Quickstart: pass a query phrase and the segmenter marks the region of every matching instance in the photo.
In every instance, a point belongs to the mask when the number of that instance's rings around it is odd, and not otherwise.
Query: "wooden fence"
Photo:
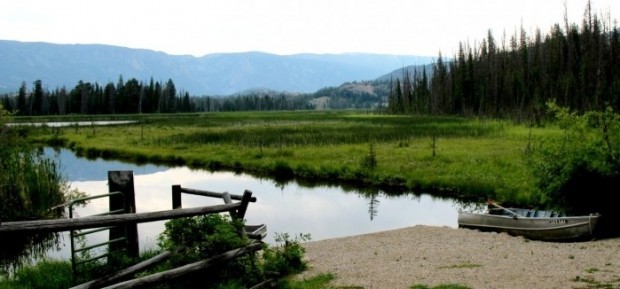
[[[179,185],[172,185],[172,194],[173,210],[136,213],[135,206],[133,184],[133,175],[131,171],[112,171],[107,174],[111,194],[114,198],[110,197],[110,211],[116,211],[122,208],[124,213],[99,215],[65,219],[4,222],[0,223],[0,238],[8,237],[12,234],[20,234],[69,231],[120,226],[126,226],[130,229],[110,231],[110,240],[125,232],[127,254],[137,256],[139,247],[138,240],[137,223],[141,223],[228,212],[232,218],[238,218],[243,219],[250,202],[256,202],[256,198],[252,196],[252,192],[247,190],[241,195],[213,192],[184,188]],[[122,270],[76,286],[72,288],[114,288],[131,288],[151,285],[167,281],[223,263],[248,253],[255,252],[262,249],[262,239],[266,234],[266,225],[246,225],[242,233],[253,239],[249,245],[226,252],[208,259],[192,263],[170,270],[117,283],[127,277],[165,261],[175,254],[175,252],[164,252],[150,259]],[[205,196],[223,199],[224,204],[189,208],[182,208],[181,201],[181,193]],[[116,197],[116,192],[122,192],[122,197]],[[113,248],[111,244],[108,250]]]

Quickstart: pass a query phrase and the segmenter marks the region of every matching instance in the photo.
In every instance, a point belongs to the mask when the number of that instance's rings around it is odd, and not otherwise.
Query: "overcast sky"
[[[451,56],[458,47],[458,42],[467,42],[472,45],[484,38],[490,28],[496,40],[500,41],[504,33],[509,36],[522,26],[531,36],[537,27],[545,34],[554,23],[562,23],[566,4],[570,23],[581,24],[587,0],[173,0],[0,0],[0,40],[37,41],[67,44],[106,44],[160,51],[176,55],[187,54],[198,56],[212,53],[229,52],[261,51],[278,54],[313,53],[335,53],[356,52],[436,56],[440,50],[444,56]],[[592,8],[596,13],[612,20],[620,20],[620,0],[591,0]]]

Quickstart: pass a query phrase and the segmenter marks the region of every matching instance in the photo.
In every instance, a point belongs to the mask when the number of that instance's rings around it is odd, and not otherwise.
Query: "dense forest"
[[[396,114],[455,115],[512,119],[520,121],[537,121],[543,116],[546,102],[553,100],[559,105],[578,111],[599,110],[608,105],[617,111],[620,107],[620,32],[611,19],[593,14],[588,4],[581,25],[569,24],[565,16],[564,24],[555,24],[545,36],[539,29],[529,36],[522,27],[509,37],[504,34],[499,42],[489,30],[487,37],[472,47],[467,43],[460,43],[458,51],[451,59],[444,58],[440,52],[430,69],[403,69],[402,76],[386,80],[346,83],[338,87],[328,87],[309,94],[268,91],[253,91],[231,96],[190,96],[189,92],[178,91],[171,79],[166,82],[152,81],[140,81],[134,78],[124,81],[121,74],[116,84],[111,82],[104,85],[80,81],[73,89],[59,88],[48,90],[39,79],[34,82],[30,90],[24,81],[16,94],[2,96],[1,104],[7,109],[21,115],[155,113],[270,110],[328,109],[376,109]]]
[[[490,30],[487,37],[473,47],[468,44],[460,43],[458,51],[451,62],[445,61],[440,53],[431,73],[416,71],[403,71],[403,77],[393,80],[387,110],[392,113],[439,114],[507,118],[519,120],[537,120],[542,114],[547,101],[554,100],[559,105],[579,111],[599,110],[608,105],[617,111],[620,107],[620,32],[610,19],[604,20],[594,14],[588,4],[581,25],[569,24],[565,16],[564,25],[555,24],[547,35],[543,36],[538,28],[532,37],[522,28],[506,41],[505,35],[498,44]]]

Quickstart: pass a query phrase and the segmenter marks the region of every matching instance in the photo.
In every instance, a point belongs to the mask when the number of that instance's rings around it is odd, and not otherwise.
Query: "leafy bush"
[[[275,240],[277,244],[276,247],[267,247],[263,249],[264,269],[266,273],[275,273],[279,275],[284,276],[291,274],[299,273],[303,271],[307,268],[307,264],[303,258],[305,250],[301,245],[301,242],[309,241],[311,238],[309,234],[300,234],[291,240],[290,234],[285,233],[281,234],[276,234]]]
[[[617,199],[620,182],[620,117],[609,108],[602,112],[588,112],[580,114],[558,106],[554,103],[548,103],[549,112],[555,117],[556,122],[564,131],[564,135],[559,138],[546,138],[537,149],[533,151],[531,162],[540,192],[539,196],[541,203],[551,207],[560,208],[575,214],[587,214],[597,212],[602,214],[601,224],[607,231],[611,222],[604,222],[605,215],[612,217],[614,211],[613,200]],[[620,226],[616,224],[613,231],[619,232]]]
[[[169,284],[172,288],[246,288],[270,278],[279,278],[294,273],[300,272],[306,268],[306,264],[303,260],[304,249],[299,242],[309,240],[309,235],[301,235],[292,240],[288,234],[277,234],[276,241],[279,245],[273,248],[263,243],[263,254],[250,254],[238,257],[226,263],[187,277],[181,278]],[[239,234],[244,227],[244,222],[240,220],[233,220],[227,215],[213,214],[210,215],[172,220],[165,223],[165,231],[159,236],[159,246],[165,250],[176,251],[173,258],[166,264],[157,268],[158,271],[166,270],[193,262],[206,259],[231,250],[248,245],[251,241],[243,234]]]
[[[233,220],[226,215],[212,214],[209,215],[171,220],[166,223],[164,232],[159,236],[159,246],[165,250],[176,252],[166,265],[166,268],[159,268],[163,271],[201,260],[207,259],[228,251],[248,245],[250,240],[240,233],[243,228],[243,220]],[[232,288],[243,288],[243,286],[235,287],[236,282],[243,284],[255,281],[257,273],[252,264],[251,258],[246,255],[235,259],[224,264],[213,267],[208,270],[182,278],[171,283],[173,288]]]
[[[159,245],[162,249],[172,251],[180,249],[180,254],[183,258],[183,262],[191,262],[205,259],[224,252],[237,248],[245,246],[249,243],[249,239],[239,233],[243,228],[243,222],[240,220],[232,220],[226,215],[213,214],[209,215],[187,218],[176,219],[166,222],[164,231],[159,238]]]

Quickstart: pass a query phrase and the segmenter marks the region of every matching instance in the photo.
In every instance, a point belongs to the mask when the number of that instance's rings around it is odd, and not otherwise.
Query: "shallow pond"
[[[249,189],[257,199],[257,203],[250,203],[246,216],[246,224],[266,224],[268,231],[266,242],[274,243],[275,233],[287,233],[291,235],[310,234],[312,240],[318,240],[370,233],[419,225],[457,227],[457,219],[460,202],[445,198],[436,198],[426,194],[405,194],[398,196],[389,196],[380,191],[372,196],[334,186],[303,187],[293,182],[282,185],[272,180],[256,178],[246,174],[237,174],[230,172],[212,172],[181,167],[169,167],[150,165],[138,165],[106,160],[91,160],[76,157],[71,151],[63,149],[58,151],[45,148],[45,154],[59,161],[63,174],[67,177],[71,187],[91,195],[108,194],[107,171],[124,170],[133,170],[137,212],[148,212],[172,209],[171,188],[173,184],[188,188],[218,192],[228,192],[232,194],[240,194]],[[164,230],[164,221],[138,224],[140,244],[141,249],[155,248],[157,241],[157,236]],[[182,194],[183,208],[208,205],[223,204],[221,199]],[[86,207],[76,209],[75,213],[80,217],[107,211],[108,203],[106,198],[91,201]],[[63,234],[63,244],[59,251],[53,250],[48,255],[52,257],[68,258],[70,254],[68,234]],[[107,232],[91,235],[87,241],[92,243],[107,240]]]

